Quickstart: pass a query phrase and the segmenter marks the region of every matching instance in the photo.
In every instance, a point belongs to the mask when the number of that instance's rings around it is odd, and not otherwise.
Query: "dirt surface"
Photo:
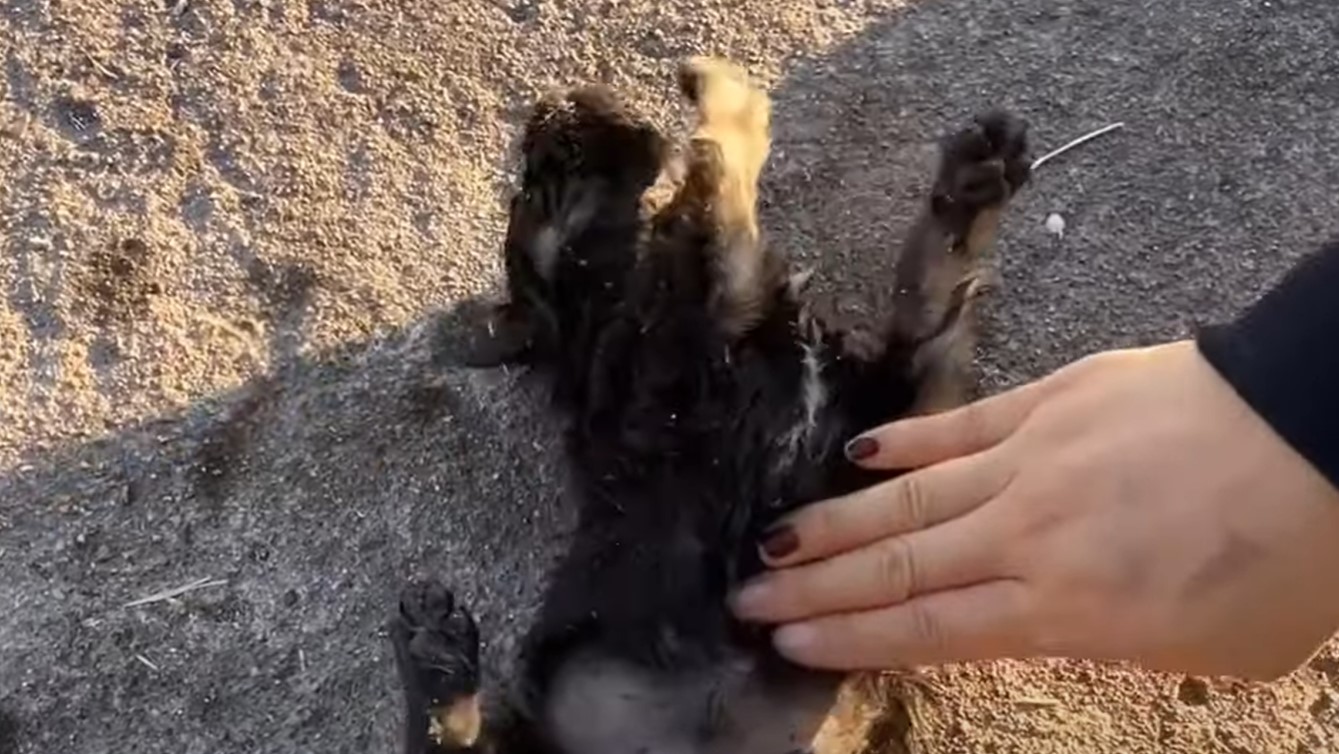
[[[680,55],[707,51],[743,60],[771,84],[776,102],[776,150],[765,182],[766,224],[776,246],[816,266],[828,309],[861,320],[883,309],[893,250],[928,176],[935,136],[982,107],[1003,103],[1032,120],[1039,149],[1118,119],[1128,126],[1044,167],[1007,222],[982,364],[991,390],[1034,377],[1090,350],[1175,337],[1237,311],[1334,230],[1339,210],[1339,7],[1329,0],[969,0],[945,2],[558,0],[6,0],[0,4],[0,227],[0,752],[392,752],[400,705],[382,622],[400,580],[417,570],[445,573],[478,608],[493,665],[505,663],[569,518],[559,499],[553,428],[524,374],[457,368],[455,305],[496,289],[510,138],[530,97],[548,85],[606,79],[674,123],[670,69]],[[1339,651],[1333,649],[1279,684],[1248,686],[1057,662],[941,669],[905,684],[913,725],[886,735],[888,752],[1339,752]],[[127,602],[204,578],[213,581],[178,598],[125,608]],[[1042,228],[1050,211],[1066,217],[1063,239]]]

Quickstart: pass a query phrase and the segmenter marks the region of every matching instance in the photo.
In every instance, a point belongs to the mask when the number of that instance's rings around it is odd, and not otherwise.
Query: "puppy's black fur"
[[[505,252],[509,300],[498,312],[496,361],[526,361],[547,373],[568,423],[566,450],[580,516],[569,551],[550,579],[542,610],[525,643],[520,695],[505,714],[478,727],[452,720],[479,691],[477,633],[464,607],[434,581],[407,586],[393,636],[406,686],[410,754],[431,750],[586,754],[732,751],[744,754],[778,754],[807,745],[841,677],[796,669],[772,653],[765,630],[738,623],[727,611],[727,594],[762,569],[755,544],[766,528],[797,505],[851,491],[877,480],[844,460],[843,443],[864,429],[928,408],[946,381],[955,380],[977,284],[976,261],[990,243],[1001,209],[1029,177],[1024,124],[1006,113],[990,113],[947,139],[935,184],[901,254],[895,312],[879,343],[862,349],[809,314],[783,260],[764,252],[752,200],[768,144],[769,102],[729,63],[697,60],[684,65],[682,83],[702,122],[682,150],[602,88],[583,88],[539,102],[525,130],[523,186],[512,202]],[[668,201],[652,206],[649,189],[674,175]],[[756,733],[767,726],[788,727],[783,738]],[[756,714],[759,705],[777,714],[776,723]]]

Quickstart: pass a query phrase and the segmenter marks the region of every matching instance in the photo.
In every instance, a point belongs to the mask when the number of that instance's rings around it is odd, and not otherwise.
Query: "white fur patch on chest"
[[[821,413],[828,404],[830,391],[824,376],[824,366],[821,342],[816,334],[810,334],[800,345],[802,352],[802,373],[797,399],[798,406],[793,412],[795,419],[780,439],[779,452],[774,463],[773,470],[778,473],[785,473],[796,463],[808,455],[808,449],[817,429]]]

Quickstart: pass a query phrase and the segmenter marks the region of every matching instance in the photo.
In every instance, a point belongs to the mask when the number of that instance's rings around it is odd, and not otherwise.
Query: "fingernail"
[[[774,560],[783,558],[795,552],[799,546],[799,539],[794,529],[788,524],[783,523],[775,525],[765,532],[761,547],[766,558]]]
[[[771,588],[765,581],[756,581],[743,587],[740,591],[736,593],[731,601],[733,610],[739,617],[747,619],[758,617],[759,613],[758,608],[768,599]]]
[[[806,624],[793,624],[779,628],[774,632],[773,641],[776,648],[784,655],[791,656],[805,653],[817,643],[818,633],[814,627]]]
[[[872,437],[866,436],[861,436],[852,440],[846,445],[845,452],[848,459],[852,461],[858,461],[866,459],[877,453],[879,449],[879,444],[877,440]]]

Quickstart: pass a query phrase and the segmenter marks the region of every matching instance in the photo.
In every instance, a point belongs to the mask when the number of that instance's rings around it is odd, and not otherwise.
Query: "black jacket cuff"
[[[1272,290],[1233,322],[1205,327],[1196,336],[1197,345],[1206,359],[1277,433],[1339,489],[1339,242],[1332,243],[1302,261]]]

